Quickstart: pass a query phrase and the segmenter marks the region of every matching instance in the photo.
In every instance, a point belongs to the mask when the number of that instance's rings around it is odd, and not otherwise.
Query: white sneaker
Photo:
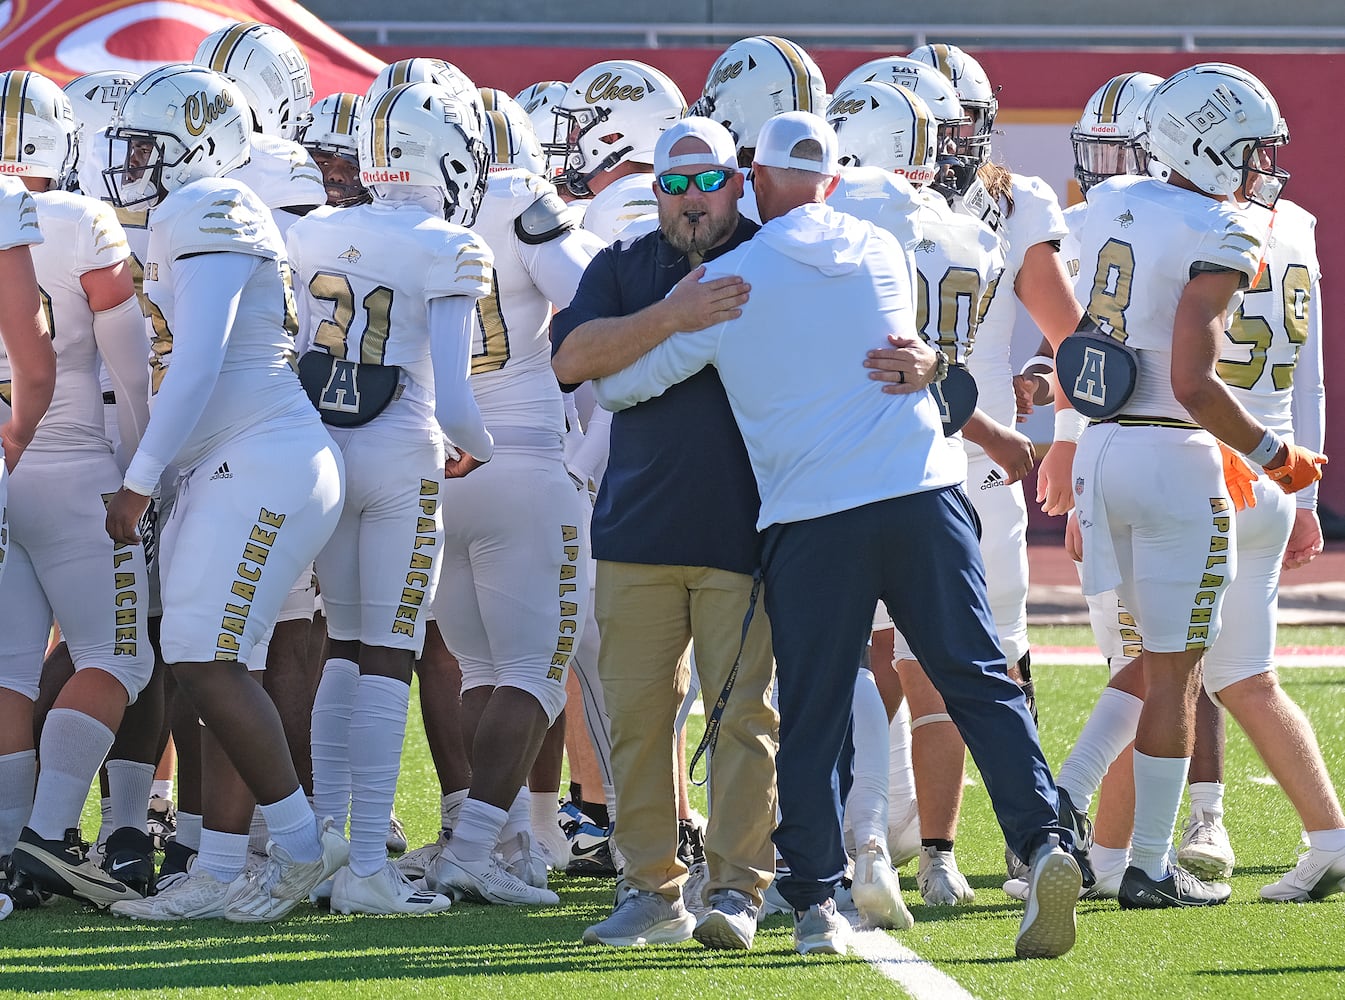
[[[920,854],[921,841],[918,804],[913,798],[902,815],[890,814],[887,833],[887,849],[893,867],[899,868]]]
[[[436,841],[405,853],[395,862],[402,873],[411,879],[423,878],[430,866],[450,839],[450,832],[442,830]]]
[[[1201,879],[1207,881],[1221,881],[1229,877],[1233,870],[1235,859],[1227,831],[1221,820],[1202,810],[1193,810],[1184,829],[1178,848],[1178,863]]]
[[[540,852],[533,844],[531,834],[527,831],[521,831],[507,842],[499,846],[504,869],[533,888],[547,889],[547,862]]]
[[[494,858],[477,862],[464,862],[453,856],[450,850],[444,849],[426,873],[425,880],[428,887],[456,899],[465,898],[479,903],[510,905],[553,905],[559,903],[559,897],[552,891],[531,886],[503,868]]]
[[[1060,847],[1058,834],[1051,834],[1035,854],[1033,859],[1025,910],[1015,942],[1015,951],[1018,958],[1050,958],[1062,956],[1073,947],[1076,937],[1075,907],[1082,884],[1082,875],[1078,864],[1070,853]]]
[[[416,889],[390,858],[379,871],[369,876],[358,876],[347,866],[340,869],[334,878],[331,896],[331,908],[333,912],[348,914],[356,913],[381,915],[398,914],[426,914],[443,912],[449,909],[452,901],[448,897],[431,891]]]
[[[138,920],[169,921],[220,918],[225,917],[228,904],[246,888],[246,878],[242,876],[230,883],[219,882],[210,874],[193,870],[189,873],[180,873],[180,877],[170,885],[162,886],[156,895],[144,899],[114,902],[110,908],[113,914]]]
[[[860,916],[866,924],[872,927],[903,930],[912,927],[914,922],[901,894],[898,874],[889,861],[886,850],[879,838],[875,836],[859,851],[855,859],[851,892]]]
[[[1309,848],[1301,854],[1295,867],[1275,883],[1261,888],[1260,895],[1264,900],[1281,902],[1305,902],[1319,900],[1345,889],[1345,851],[1329,852]]]
[[[954,852],[939,850],[931,845],[920,849],[917,883],[924,902],[929,905],[955,905],[974,901],[975,893],[957,866]]]
[[[277,920],[286,915],[302,901],[307,901],[314,889],[348,862],[349,844],[335,829],[334,821],[329,817],[322,821],[320,837],[322,851],[318,859],[311,862],[294,861],[283,848],[273,843],[269,846],[268,861],[260,871],[245,874],[246,888],[230,902],[225,915],[230,921],[250,923]]]
[[[829,899],[821,904],[815,904],[802,914],[794,912],[794,944],[796,952],[802,955],[815,953],[845,955],[849,949],[850,927],[845,918],[837,911],[834,900]]]

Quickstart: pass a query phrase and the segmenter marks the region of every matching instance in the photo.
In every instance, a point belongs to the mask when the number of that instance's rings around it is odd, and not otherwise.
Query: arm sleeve
[[[158,392],[149,424],[125,475],[124,486],[135,492],[149,496],[165,468],[176,456],[198,422],[213,391],[220,372],[243,289],[261,260],[251,254],[224,252],[189,257],[175,262],[175,324],[182,332],[175,338],[173,363]]]
[[[604,245],[594,234],[581,229],[573,229],[559,237],[542,244],[528,245],[516,240],[519,258],[538,289],[556,308],[565,308],[573,300],[586,268]]]
[[[1308,338],[1296,365],[1292,394],[1293,420],[1295,443],[1321,453],[1325,444],[1325,396],[1323,370],[1322,315],[1319,284],[1314,280],[1312,287],[1308,323]],[[1314,483],[1295,494],[1297,508],[1317,509],[1318,484]]]
[[[446,437],[456,447],[485,462],[493,456],[494,441],[485,425],[469,382],[471,343],[476,299],[460,295],[430,299],[429,305],[429,323],[435,390],[435,416]]]
[[[93,333],[97,347],[116,394],[116,415],[120,439],[117,460],[119,468],[124,472],[148,424],[149,416],[149,346],[144,317],[140,310],[138,297],[132,295],[121,304],[93,315]]]
[[[602,407],[614,413],[660,395],[668,388],[684,380],[714,361],[719,341],[726,324],[720,324],[702,331],[675,334],[659,344],[625,369],[593,381],[596,398]]]

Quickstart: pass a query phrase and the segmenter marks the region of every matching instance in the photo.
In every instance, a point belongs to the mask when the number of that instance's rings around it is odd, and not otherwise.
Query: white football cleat
[[[858,852],[854,864],[854,874],[851,887],[852,897],[861,918],[869,927],[904,930],[913,926],[914,920],[901,895],[898,873],[891,864],[881,840],[875,836]]]
[[[450,850],[445,849],[430,867],[425,876],[427,887],[456,899],[464,899],[487,904],[516,905],[556,905],[560,898],[552,891],[531,886],[503,868],[494,858],[477,862],[464,862],[453,856]]]
[[[331,910],[336,913],[385,915],[398,914],[429,914],[449,910],[452,901],[446,896],[414,886],[390,858],[379,871],[369,876],[358,876],[347,866],[340,869],[333,879],[330,901]]]

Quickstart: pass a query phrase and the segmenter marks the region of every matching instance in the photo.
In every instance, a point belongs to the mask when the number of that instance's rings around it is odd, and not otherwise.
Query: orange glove
[[[1265,474],[1279,485],[1284,492],[1290,494],[1297,492],[1322,479],[1322,467],[1328,460],[1326,456],[1297,445],[1288,447],[1287,458],[1282,465],[1273,469],[1268,468],[1264,469]]]
[[[1257,506],[1253,486],[1258,477],[1243,456],[1226,445],[1219,443],[1223,461],[1225,484],[1236,511]]]

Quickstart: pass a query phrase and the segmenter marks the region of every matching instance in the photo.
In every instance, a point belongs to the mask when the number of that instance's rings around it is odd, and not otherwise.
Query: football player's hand
[[[741,277],[734,275],[724,276],[708,281],[700,281],[706,271],[703,264],[691,272],[676,284],[663,303],[668,312],[669,321],[676,331],[687,332],[699,331],[741,316],[741,307],[749,298],[750,286]]]
[[[1057,516],[1069,512],[1074,506],[1071,478],[1074,458],[1078,443],[1069,441],[1054,441],[1048,451],[1039,464],[1036,499],[1041,506],[1041,510],[1048,515]]]
[[[1064,539],[1064,547],[1067,555],[1075,562],[1083,562],[1083,546],[1081,530],[1078,520],[1077,512],[1071,511],[1068,516]]]
[[[909,394],[926,388],[934,379],[937,369],[937,352],[920,337],[903,337],[889,333],[887,340],[893,346],[868,351],[863,365],[870,370],[869,379],[884,383],[881,388],[883,392],[890,394]]]
[[[141,540],[137,527],[150,502],[150,497],[141,495],[122,486],[108,503],[105,524],[108,535],[116,544],[139,544]]]
[[[1287,570],[1301,567],[1306,565],[1323,552],[1323,535],[1319,519],[1316,511],[1308,508],[1298,508],[1295,512],[1294,522],[1281,567]]]
[[[0,448],[3,452],[4,461],[9,472],[13,471],[29,441],[23,440],[14,431],[13,420],[0,424]]]
[[[1034,400],[1039,386],[1039,379],[1034,375],[1020,375],[1013,376],[1012,382],[1015,396],[1017,422],[1023,423],[1034,410],[1035,404]]]
[[[1258,476],[1238,452],[1220,442],[1225,483],[1236,512],[1256,506],[1254,484]]]
[[[444,469],[444,475],[446,479],[461,478],[485,464],[464,451],[458,451],[456,457],[450,456],[446,458]]]
[[[1011,485],[1023,479],[1030,474],[1035,464],[1035,451],[1031,440],[1021,433],[992,421],[986,421],[990,432],[984,435],[977,441],[990,459],[1005,472],[1005,485]]]
[[[1264,472],[1270,478],[1286,493],[1295,493],[1320,480],[1322,476],[1322,467],[1328,460],[1326,456],[1297,445],[1288,445],[1285,462],[1273,468],[1265,467]]]

